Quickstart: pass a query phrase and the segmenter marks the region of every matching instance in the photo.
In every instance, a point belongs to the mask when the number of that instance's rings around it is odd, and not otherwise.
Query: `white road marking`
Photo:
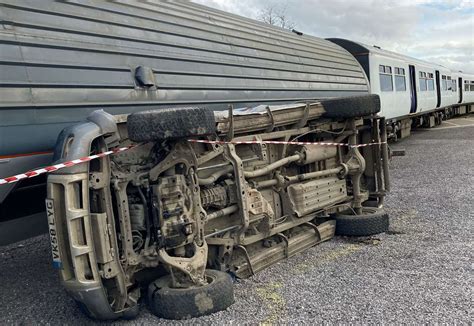
[[[446,127],[440,127],[436,128],[426,129],[425,130],[433,131],[447,129],[461,128],[468,127],[474,127],[474,124],[470,124],[468,125],[457,125]]]
[[[443,124],[449,124],[455,126],[459,126],[459,124],[456,124],[452,122],[447,121],[443,121]]]

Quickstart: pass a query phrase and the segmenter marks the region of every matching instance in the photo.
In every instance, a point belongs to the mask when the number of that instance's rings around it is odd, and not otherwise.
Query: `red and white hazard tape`
[[[14,183],[18,181],[23,179],[35,177],[45,173],[49,173],[63,168],[70,167],[83,163],[88,162],[94,159],[104,157],[113,154],[125,151],[136,146],[137,145],[130,145],[130,146],[113,149],[112,150],[89,156],[57,164],[34,170],[6,178],[0,179],[0,185]]]
[[[343,146],[352,148],[356,148],[377,145],[386,144],[386,142],[369,143],[352,145],[351,144],[343,143],[319,142],[310,142],[288,141],[262,141],[258,140],[244,141],[220,141],[204,140],[188,139],[189,142],[197,143],[216,144],[232,144],[236,145],[243,144],[265,144],[288,145],[311,145],[334,146]]]
[[[130,146],[118,148],[112,150],[89,156],[61,163],[57,164],[34,170],[6,178],[0,179],[0,185],[14,183],[23,179],[35,177],[45,173],[49,173],[61,169],[74,166],[83,163],[88,162],[94,159],[125,151],[138,145],[130,145]],[[386,142],[371,143],[351,145],[346,143],[316,142],[283,141],[261,141],[257,140],[249,141],[236,141],[202,140],[190,139],[187,141],[194,143],[219,144],[232,144],[236,145],[243,144],[265,144],[288,145],[311,145],[334,146],[345,146],[351,148],[356,148],[368,146],[386,144]]]

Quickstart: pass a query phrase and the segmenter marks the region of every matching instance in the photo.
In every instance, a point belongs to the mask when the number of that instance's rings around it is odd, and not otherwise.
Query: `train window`
[[[444,75],[442,75],[442,90],[445,91],[449,88],[447,88],[447,83],[446,76]]]
[[[420,78],[420,91],[426,91],[427,89],[427,80],[424,78]]]
[[[469,91],[469,81],[465,80],[464,83],[465,84],[464,87],[464,91]]]
[[[380,85],[381,91],[393,91],[392,68],[389,66],[380,65],[379,68],[380,81]]]
[[[471,81],[470,90],[470,91],[474,91],[474,81]]]
[[[454,78],[452,81],[452,90],[453,92],[457,92],[457,88],[456,81]]]
[[[393,91],[393,85],[392,76],[387,74],[380,74],[380,81],[381,91]]]
[[[404,68],[400,68],[396,67],[394,69],[394,73],[397,75],[405,75],[405,71]]]
[[[426,72],[420,72],[419,75],[420,75],[419,82],[420,91],[426,91],[427,89],[427,85]]]
[[[427,90],[430,91],[434,91],[434,80],[432,79],[427,79]]]
[[[396,91],[406,91],[406,87],[405,72],[403,68],[394,67],[395,77],[395,87]]]
[[[450,91],[452,90],[452,84],[451,77],[449,76],[447,76],[447,90]]]
[[[430,91],[434,91],[434,77],[433,73],[428,73],[426,74],[427,86],[427,90]]]
[[[396,91],[406,91],[406,85],[405,76],[399,75],[395,75],[395,85]]]

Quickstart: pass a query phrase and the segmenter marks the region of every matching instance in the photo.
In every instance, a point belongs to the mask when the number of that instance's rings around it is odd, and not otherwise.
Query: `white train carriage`
[[[409,135],[412,123],[429,127],[439,124],[444,119],[457,114],[462,114],[472,111],[472,104],[474,100],[474,90],[471,91],[471,87],[474,83],[474,75],[465,74],[460,72],[454,72],[443,66],[427,62],[382,49],[376,46],[370,46],[344,39],[328,39],[349,51],[361,64],[369,80],[371,92],[380,96],[382,109],[380,115],[384,115],[391,128],[393,136],[405,137]]]
[[[462,89],[462,99],[461,103],[464,104],[474,103],[474,74],[468,74],[462,73],[460,74],[461,82],[459,88]],[[472,111],[472,106],[471,109]]]

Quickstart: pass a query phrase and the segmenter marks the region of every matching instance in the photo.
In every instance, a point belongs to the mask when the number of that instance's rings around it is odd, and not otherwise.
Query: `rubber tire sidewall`
[[[230,274],[215,270],[206,270],[206,276],[214,280],[207,285],[189,288],[170,288],[171,280],[171,276],[167,275],[150,284],[148,290],[148,301],[151,312],[161,318],[176,320],[198,317],[224,310],[234,303],[233,284]]]
[[[335,214],[334,217],[336,220],[336,235],[355,236],[367,236],[382,233],[388,231],[389,225],[389,216],[384,210],[370,207],[362,207],[363,214],[359,215],[341,214]]]

